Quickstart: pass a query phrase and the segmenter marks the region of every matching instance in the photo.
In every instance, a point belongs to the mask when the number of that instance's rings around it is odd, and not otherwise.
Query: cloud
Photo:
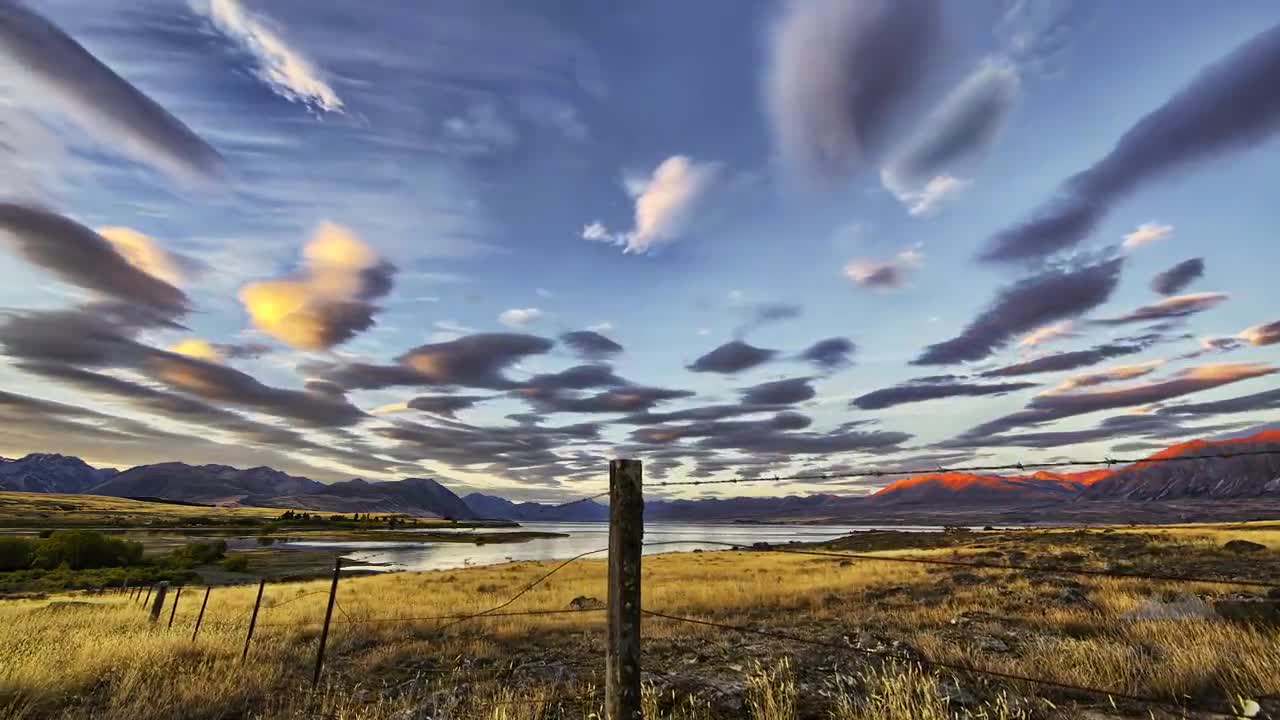
[[[117,147],[137,159],[183,179],[214,180],[222,173],[222,159],[214,149],[180,121],[96,58],[77,42],[46,19],[19,3],[7,2],[0,5],[0,53],[20,67],[16,79],[38,83],[60,105],[60,109],[82,129],[97,137],[100,142]]]
[[[145,305],[156,310],[176,315],[185,314],[190,301],[180,289],[133,263],[102,235],[68,218],[53,212],[20,204],[0,202],[0,231],[9,236],[19,252],[29,261],[52,272],[67,282],[117,300]],[[0,9],[0,19],[6,10]]]
[[[1012,337],[1038,328],[1046,324],[1078,316],[1102,304],[1111,296],[1119,281],[1124,260],[1116,258],[1095,264],[1072,268],[1051,268],[1001,290],[993,303],[965,328],[960,335],[950,340],[929,346],[912,364],[921,365],[937,365],[982,360],[1008,344]]]
[[[582,395],[552,389],[528,388],[516,392],[518,396],[543,413],[563,412],[568,413],[645,413],[662,402],[692,397],[696,394],[691,391],[640,386],[627,384],[594,394]]]
[[[1225,352],[1239,348],[1244,342],[1241,338],[1227,337],[1209,337],[1200,339],[1199,346],[1203,352]]]
[[[867,0],[859,3],[842,0],[790,1],[770,33],[765,87],[766,109],[782,159],[794,170],[811,177],[832,178],[844,176],[884,146],[904,101],[918,88],[938,41],[941,21],[939,4],[933,0]]]
[[[1280,388],[1249,395],[1208,402],[1184,404],[1163,407],[1157,412],[1162,415],[1195,416],[1215,416],[1220,414],[1253,413],[1280,409]]]
[[[1122,244],[1123,248],[1130,251],[1147,244],[1172,236],[1174,231],[1174,226],[1152,222],[1148,222],[1140,225],[1133,231],[1124,235]]]
[[[769,382],[742,389],[742,402],[747,405],[792,405],[812,399],[817,395],[811,384],[812,378],[795,378]]]
[[[1256,363],[1223,363],[1205,365],[1184,370],[1165,380],[1113,389],[1078,392],[1054,392],[1037,395],[1023,410],[977,426],[960,437],[968,440],[981,439],[1019,427],[1040,425],[1069,417],[1105,410],[1152,405],[1185,395],[1275,373],[1276,369],[1268,365]]]
[[[847,264],[844,269],[845,276],[861,286],[871,288],[897,288],[903,286],[912,272],[920,266],[923,256],[918,246],[901,251],[889,261],[858,260]]]
[[[1181,167],[1262,143],[1280,128],[1280,103],[1275,103],[1271,80],[1280,70],[1280,25],[1259,33],[1220,60],[1206,67],[1184,88],[1129,129],[1103,159],[1064,182],[1055,197],[1040,206],[1030,219],[1006,229],[992,237],[982,257],[987,260],[1000,261],[1036,259],[1074,246],[1083,241],[1116,203],[1149,183]]]
[[[417,410],[446,417],[453,418],[458,411],[469,409],[490,398],[486,396],[440,395],[414,397],[405,404],[407,408]]]
[[[1228,299],[1229,295],[1225,293],[1205,292],[1168,297],[1154,304],[1141,307],[1129,313],[1118,317],[1092,321],[1098,324],[1107,325],[1116,325],[1145,322],[1153,322],[1185,317],[1209,310]]]
[[[257,65],[255,75],[280,97],[319,110],[336,113],[342,112],[344,103],[310,61],[289,45],[262,19],[244,8],[239,0],[193,0],[192,5],[207,16],[216,28],[253,57]]]
[[[1035,387],[1036,383],[1024,382],[987,384],[955,381],[933,382],[912,381],[903,384],[870,392],[854,399],[850,403],[851,407],[866,410],[878,410],[905,404],[948,398],[961,397],[996,396]]]
[[[370,302],[388,294],[396,267],[384,260],[347,228],[326,222],[319,227],[304,249],[304,268],[300,276],[250,283],[240,290],[239,297],[256,328],[295,347],[308,350],[327,349],[346,341],[375,324],[374,316],[379,308]]]
[[[1254,346],[1262,346],[1275,344],[1280,342],[1280,321],[1276,321],[1270,323],[1258,325],[1248,328],[1240,333],[1239,337]]]
[[[970,182],[950,175],[943,174],[932,178],[917,188],[910,188],[896,185],[888,186],[898,200],[907,207],[910,216],[924,216],[931,215],[939,209],[944,201],[967,188]]]
[[[922,122],[905,144],[895,152],[881,173],[882,184],[908,207],[911,215],[928,214],[942,198],[963,188],[965,183],[944,172],[958,162],[974,155],[989,145],[1000,132],[1020,92],[1020,73],[1013,64],[1004,60],[988,58],[944,98]]]
[[[223,362],[223,355],[213,344],[205,340],[197,338],[189,338],[169,346],[168,351],[177,354],[196,358],[210,362]]]
[[[1164,441],[1157,443],[1141,443],[1129,442],[1111,445],[1112,451],[1120,452],[1164,449],[1170,440],[1191,435],[1200,436],[1238,427],[1238,425],[1219,425],[1208,427],[1185,427],[1174,419],[1146,414],[1123,414],[1106,418],[1093,427],[1079,430],[1027,432],[1011,435],[990,436],[970,441],[960,439],[955,442],[946,442],[944,446],[963,446],[970,443],[985,447],[1011,447],[1052,448],[1086,443],[1114,441],[1123,438],[1130,439],[1138,437],[1156,438]]]
[[[396,359],[396,364],[382,365],[363,363],[312,363],[301,368],[307,373],[348,390],[366,389],[382,389],[398,386],[454,386],[501,390],[516,388],[520,385],[502,374],[525,357],[547,353],[555,344],[550,340],[532,335],[509,333],[479,333],[443,342],[422,345],[407,352]]]
[[[982,372],[981,377],[1013,377],[1041,373],[1066,371],[1097,364],[1112,358],[1140,353],[1148,348],[1154,338],[1103,344],[1087,350],[1071,351],[1048,355]]]
[[[629,382],[615,374],[611,366],[604,364],[590,364],[574,366],[554,373],[536,374],[523,384],[522,390],[531,389],[541,391],[577,390],[602,387],[628,386]]]
[[[530,307],[528,308],[514,308],[506,310],[499,314],[498,319],[499,322],[510,327],[524,327],[540,319],[543,315],[542,311],[537,308]]]
[[[1097,372],[1071,376],[1063,380],[1061,384],[1049,392],[1066,392],[1084,387],[1090,387],[1102,384],[1133,379],[1147,375],[1162,367],[1166,363],[1161,360],[1156,360],[1145,363],[1115,367]]]
[[[593,330],[584,330],[564,333],[560,336],[560,340],[579,356],[585,359],[598,359],[618,354],[625,349],[621,345]]]
[[[126,260],[140,270],[175,287],[185,286],[185,274],[181,268],[181,260],[162,247],[151,238],[144,234],[129,228],[113,226],[99,227],[97,232],[104,239]]]
[[[779,303],[762,303],[746,309],[748,317],[734,332],[735,336],[739,338],[754,330],[766,325],[800,317],[803,313],[803,307],[797,304],[777,302]]]
[[[725,374],[735,374],[756,367],[773,359],[779,351],[756,347],[742,341],[734,340],[720,346],[695,360],[687,369],[696,372],[713,372]]]
[[[1162,295],[1174,295],[1182,291],[1195,280],[1203,275],[1205,268],[1204,258],[1193,258],[1181,262],[1156,275],[1151,282],[1151,288],[1156,292]]]
[[[687,156],[675,155],[666,159],[656,168],[648,179],[625,183],[635,202],[634,229],[624,233],[614,233],[597,221],[586,226],[582,233],[583,239],[621,244],[627,254],[645,254],[650,250],[678,239],[686,232],[695,212],[715,182],[719,166],[713,163],[696,163]]]
[[[1074,331],[1074,321],[1067,320],[1042,326],[1025,335],[1018,343],[1018,348],[1033,348],[1060,339],[1081,337],[1079,333]]]
[[[851,340],[841,337],[834,337],[819,341],[800,353],[799,358],[812,364],[819,369],[829,372],[848,366],[851,362],[851,356],[856,350],[856,346]]]

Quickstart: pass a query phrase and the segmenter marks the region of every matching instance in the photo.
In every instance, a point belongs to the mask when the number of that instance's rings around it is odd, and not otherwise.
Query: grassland
[[[197,524],[255,524],[278,518],[284,510],[271,508],[199,506],[152,502],[104,496],[13,492],[0,492],[0,527],[29,528],[90,526],[126,527],[131,526]]]
[[[651,556],[644,563],[644,606],[664,613],[762,629],[827,644],[818,646],[651,618],[644,624],[648,717],[666,720],[835,720],[977,718],[1183,718],[1159,706],[924,667],[878,656],[925,658],[1140,695],[1182,700],[1196,707],[1260,704],[1259,718],[1280,710],[1280,626],[1223,620],[1210,609],[1214,600],[1260,593],[1251,588],[1063,575],[1046,571],[979,570],[777,553],[732,551]],[[590,613],[484,618],[458,624],[408,618],[475,613],[496,606],[545,573],[552,564],[516,563],[485,568],[343,579],[323,682],[315,693],[308,689],[327,585],[322,582],[269,584],[249,658],[240,662],[254,588],[214,588],[198,640],[190,637],[201,591],[184,591],[172,629],[147,624],[143,610],[115,595],[41,601],[0,601],[0,718],[314,718],[386,720],[586,720],[600,713],[603,615]],[[942,534],[864,533],[825,546],[838,551],[1061,567],[1110,568],[1280,582],[1280,523],[1078,531],[1050,530]],[[504,611],[564,609],[575,597],[605,597],[604,563],[580,560],[538,586]],[[1222,549],[1223,541],[1249,539],[1266,549],[1242,554]]]

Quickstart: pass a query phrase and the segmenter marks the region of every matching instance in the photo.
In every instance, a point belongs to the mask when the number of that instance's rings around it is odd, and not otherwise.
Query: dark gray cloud
[[[686,368],[695,372],[713,372],[725,374],[733,374],[754,368],[771,360],[779,354],[777,350],[759,348],[739,340],[734,340],[720,346],[696,360]]]
[[[1021,82],[1017,67],[1006,61],[987,59],[942,100],[935,110],[928,115],[901,149],[895,153],[882,175],[885,185],[898,194],[915,191],[957,162],[975,154],[991,143],[1001,130],[1018,97]]]
[[[1209,310],[1228,299],[1228,295],[1224,293],[1196,293],[1169,297],[1154,304],[1143,306],[1121,316],[1093,321],[1097,324],[1106,325],[1117,325],[1164,321],[1183,318]]]
[[[1113,205],[1146,184],[1181,167],[1233,151],[1249,148],[1271,137],[1280,127],[1280,103],[1276,102],[1273,79],[1280,73],[1280,25],[1259,33],[1220,60],[1206,67],[1184,88],[1128,130],[1109,153],[1091,167],[1065,181],[1054,198],[1040,207],[1031,219],[1002,231],[991,239],[982,257],[988,260],[1003,261],[1039,258],[1077,245],[1087,237]]]
[[[1023,382],[1001,383],[981,383],[949,381],[945,382],[910,382],[864,394],[850,402],[850,407],[866,410],[878,410],[905,404],[948,398],[963,397],[997,396],[1036,387],[1037,383]]]
[[[1124,260],[1116,258],[1094,264],[1066,269],[1049,269],[1001,290],[993,303],[966,327],[960,335],[950,340],[929,346],[912,364],[919,365],[943,365],[984,359],[1007,345],[1013,337],[1056,321],[1077,317],[1102,304],[1112,295],[1119,281]]]
[[[1258,346],[1265,346],[1280,343],[1280,320],[1273,322],[1259,325],[1248,328],[1240,333],[1240,337],[1251,345]]]
[[[1155,404],[1185,395],[1275,373],[1276,369],[1266,365],[1241,363],[1226,363],[1201,366],[1182,371],[1167,379],[1109,390],[1082,392],[1046,393],[1038,395],[1022,410],[977,426],[961,436],[961,441],[974,441],[1022,427],[1042,425],[1065,418],[1099,411]]]
[[[593,360],[615,355],[623,351],[623,346],[597,332],[588,330],[563,333],[559,339],[572,350],[584,359]]]
[[[1205,264],[1203,258],[1192,258],[1183,261],[1156,275],[1151,282],[1151,288],[1156,292],[1163,295],[1174,295],[1182,291],[1197,279],[1203,276],[1205,269]]]
[[[1117,342],[1100,345],[1090,349],[1057,353],[1010,365],[997,368],[980,373],[981,377],[1013,377],[1040,373],[1066,371],[1094,365],[1113,358],[1140,353],[1149,346],[1142,343]]]
[[[488,396],[441,395],[417,396],[406,403],[408,408],[452,418],[457,411],[469,409],[482,402],[492,399]]]
[[[523,384],[524,388],[549,391],[572,390],[607,387],[615,387],[629,385],[628,381],[616,375],[611,366],[602,364],[578,365],[558,372],[535,375]]]
[[[851,362],[851,356],[856,350],[856,346],[851,340],[841,337],[834,337],[819,341],[802,352],[799,357],[820,369],[829,372],[848,366]]]
[[[552,427],[528,425],[512,427],[489,427],[451,421],[437,426],[397,420],[392,426],[371,428],[374,434],[396,443],[386,454],[403,460],[416,462],[426,460],[445,463],[458,467],[470,467],[500,473],[546,471],[548,475],[539,478],[553,477],[556,469],[565,470],[563,463],[571,459],[572,447],[599,439],[600,426],[594,422]]]
[[[669,412],[655,413],[647,412],[627,415],[615,421],[615,424],[649,426],[681,422],[718,420],[776,410],[777,406],[761,406],[742,404],[721,404],[694,407]]]
[[[184,124],[96,58],[58,27],[20,3],[8,2],[0,4],[0,53],[20,67],[22,80],[38,82],[61,104],[63,110],[86,131],[115,145],[126,153],[168,172],[188,178],[211,179],[221,175],[222,160],[218,153]]]
[[[561,412],[574,413],[644,413],[664,402],[692,397],[697,393],[683,390],[628,385],[589,395],[573,394],[546,388],[523,388],[516,391],[516,396],[527,401],[536,409],[545,413]]]
[[[302,368],[305,372],[348,389],[381,389],[397,386],[455,386],[485,389],[512,389],[521,386],[503,373],[524,358],[548,352],[555,344],[550,340],[532,335],[509,333],[480,333],[445,342],[423,345],[413,349],[396,358],[396,364],[386,365],[363,363],[311,363]]]
[[[1214,416],[1222,414],[1251,413],[1273,410],[1280,410],[1280,389],[1275,389],[1249,395],[1208,402],[1182,404],[1164,407],[1158,411],[1161,415],[1184,416]]]
[[[1019,447],[1044,449],[1087,443],[1111,441],[1120,438],[1153,438],[1167,441],[1163,443],[1128,443],[1112,446],[1113,450],[1122,451],[1136,449],[1163,449],[1168,441],[1186,437],[1210,435],[1240,428],[1240,423],[1220,424],[1208,427],[1189,427],[1169,418],[1155,415],[1128,414],[1106,418],[1094,427],[1079,430],[1027,432],[1008,435],[988,436],[977,439],[974,444],[979,447]]]
[[[186,313],[190,301],[181,290],[131,264],[105,239],[95,231],[54,212],[10,202],[0,203],[0,231],[9,236],[19,252],[29,261],[52,272],[67,282],[126,303],[137,303],[175,315]],[[0,28],[5,11],[0,7]]]
[[[939,4],[934,0],[870,0],[862,3],[843,0],[791,1],[771,32],[769,65],[765,84],[767,109],[783,159],[793,168],[807,175],[828,178],[843,176],[886,144],[903,104],[919,86],[938,43],[941,21]]]
[[[139,317],[118,306],[108,304],[53,311],[28,311],[11,314],[0,322],[0,347],[11,360],[41,369],[47,375],[61,368],[69,374],[78,369],[125,369],[134,371],[153,381],[201,398],[293,420],[310,427],[344,427],[359,423],[365,414],[340,396],[268,386],[236,369],[144,345],[136,339],[138,332],[148,326],[145,317]]]
[[[742,402],[747,405],[792,405],[812,399],[817,394],[811,384],[812,378],[794,378],[783,380],[768,382],[746,388],[742,392]]]
[[[765,432],[780,432],[801,430],[811,425],[813,421],[806,416],[791,412],[780,412],[764,420],[742,421],[717,420],[659,427],[645,427],[632,431],[630,438],[638,443],[669,444],[684,439],[735,436]]]
[[[728,449],[751,453],[775,453],[789,455],[801,455],[830,454],[846,452],[888,452],[898,450],[900,445],[913,437],[907,433],[888,431],[838,431],[829,433],[813,432],[780,432],[775,429],[756,427],[705,438],[697,443],[702,447],[718,449]]]

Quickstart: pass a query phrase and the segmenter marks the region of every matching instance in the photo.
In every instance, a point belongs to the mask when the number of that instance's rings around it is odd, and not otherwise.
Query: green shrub
[[[99,533],[76,530],[60,530],[52,533],[50,537],[39,541],[36,546],[32,564],[34,568],[48,570],[65,566],[71,570],[76,570],[136,565],[142,563],[143,547],[141,543],[107,537]]]
[[[257,539],[258,545],[266,547],[275,544],[275,538],[271,536],[265,535],[260,535]]]
[[[226,544],[225,540],[218,540],[211,542],[202,542],[188,543],[181,547],[170,552],[166,559],[170,565],[187,568],[217,562],[225,556]]]
[[[0,570],[5,572],[28,569],[34,559],[36,543],[30,540],[19,537],[0,537]]]
[[[222,561],[222,568],[231,572],[247,572],[249,565],[249,558],[245,555],[234,555],[226,558]]]

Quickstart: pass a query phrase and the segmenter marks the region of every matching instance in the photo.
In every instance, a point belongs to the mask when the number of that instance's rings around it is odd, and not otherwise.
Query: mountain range
[[[1181,443],[1128,466],[1073,473],[1040,472],[1012,475],[942,472],[917,475],[898,480],[868,496],[846,496],[831,494],[778,497],[750,497],[646,501],[646,518],[657,520],[818,520],[905,517],[914,512],[1027,511],[1089,510],[1091,506],[1145,503],[1235,502],[1280,501],[1280,430],[1268,430],[1244,437]],[[0,459],[0,490],[159,498],[208,504],[264,506],[331,512],[397,513],[421,517],[480,518],[522,521],[606,521],[608,506],[590,499],[559,505],[512,501],[495,495],[472,493],[463,498],[433,479],[416,478],[374,483],[360,478],[328,485],[266,467],[240,469],[223,465],[192,465],[176,462],[139,466],[123,471],[95,468],[76,457],[51,454],[32,454],[17,460]],[[1196,459],[1225,452],[1238,457]],[[1160,462],[1173,457],[1186,458],[1177,462]]]

